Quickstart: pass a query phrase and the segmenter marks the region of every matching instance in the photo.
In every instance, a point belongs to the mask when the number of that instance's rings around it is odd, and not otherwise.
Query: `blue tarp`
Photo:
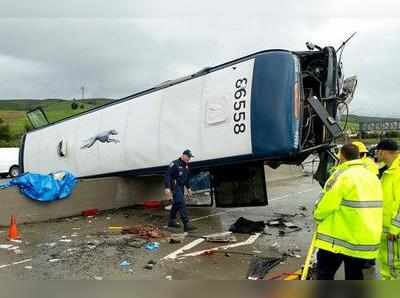
[[[44,202],[48,202],[67,198],[73,191],[77,183],[76,178],[70,173],[66,172],[62,172],[46,175],[36,174],[27,172],[19,177],[12,179],[5,184],[0,185],[0,189],[2,189],[13,186],[18,186],[22,194],[29,198]]]

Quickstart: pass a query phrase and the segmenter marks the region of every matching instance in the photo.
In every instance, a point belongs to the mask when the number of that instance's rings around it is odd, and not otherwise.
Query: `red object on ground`
[[[98,214],[98,209],[89,209],[82,211],[82,216],[94,216]]]
[[[15,215],[12,215],[11,218],[10,226],[8,232],[8,240],[18,240],[19,238],[19,233],[16,222],[16,218]]]
[[[154,209],[161,208],[161,202],[157,200],[148,200],[144,202],[144,207],[150,209]]]
[[[148,240],[154,238],[166,238],[168,235],[164,233],[158,228],[154,226],[150,225],[135,225],[135,226],[128,228],[122,230],[122,234],[132,234],[136,235],[141,238],[148,239]]]

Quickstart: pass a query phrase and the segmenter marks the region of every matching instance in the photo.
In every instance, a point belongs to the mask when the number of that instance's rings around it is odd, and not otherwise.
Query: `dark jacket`
[[[172,190],[170,191],[183,190],[184,185],[188,188],[190,188],[189,182],[189,178],[190,172],[188,164],[179,158],[179,159],[176,160],[170,163],[170,164],[164,178],[165,188],[168,188]]]

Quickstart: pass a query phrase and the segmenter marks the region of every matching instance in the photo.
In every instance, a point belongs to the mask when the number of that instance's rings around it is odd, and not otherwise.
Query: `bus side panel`
[[[126,170],[143,169],[162,165],[160,158],[159,147],[160,111],[163,93],[169,89],[165,89],[154,93],[148,94],[133,100],[127,102],[128,115],[126,120],[127,126],[126,139],[123,140],[121,146],[125,147],[126,161]]]
[[[283,157],[288,156],[293,153],[298,149],[298,126],[293,123],[296,119],[294,115],[294,104],[293,100],[295,77],[295,61],[292,54],[283,52],[276,52],[274,53],[268,53],[258,56],[255,61],[252,91],[252,141],[253,151],[256,156],[271,157]]]
[[[252,59],[221,70],[211,73],[205,77],[205,81],[203,93],[203,108],[204,110],[201,121],[201,130],[203,154],[208,159],[217,159],[227,157],[239,156],[252,154],[251,137],[251,86],[253,77],[254,59]]]
[[[75,160],[76,154],[74,153],[75,147],[74,143],[75,139],[75,135],[79,132],[80,128],[79,124],[81,119],[77,118],[67,122],[63,122],[48,129],[39,130],[26,134],[24,143],[22,148],[23,152],[22,152],[24,172],[32,172],[44,174],[63,170],[67,170],[73,173],[79,172]],[[65,157],[61,157],[58,153],[57,147],[61,140],[62,141],[66,142],[67,154]]]
[[[252,154],[250,124],[250,116],[252,73],[254,65],[254,58],[188,81],[114,105],[41,129],[28,133],[26,137],[24,158],[25,170],[44,174],[61,170],[67,170],[80,177],[103,175],[162,167],[168,165],[171,160],[175,159],[188,147],[196,154],[195,162],[206,162],[210,160],[232,158],[239,160]],[[57,154],[57,147],[60,141],[67,143],[67,153],[63,158]],[[247,125],[245,130],[235,133],[235,117]],[[247,90],[238,92],[240,98],[235,98],[235,92],[242,87]],[[241,100],[246,102],[238,106],[239,110],[235,109],[235,103]],[[238,80],[246,80],[247,86],[238,83]],[[241,113],[240,117],[236,114]]]

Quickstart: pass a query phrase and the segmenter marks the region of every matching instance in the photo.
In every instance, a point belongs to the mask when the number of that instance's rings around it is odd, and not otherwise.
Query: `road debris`
[[[222,242],[226,243],[231,242],[235,242],[237,241],[236,237],[232,235],[232,232],[224,232],[220,233],[217,233],[203,236],[203,238],[205,238],[207,242]]]
[[[205,239],[204,238],[200,238],[193,241],[179,249],[162,258],[162,260],[172,260],[177,258],[178,256],[186,251],[191,249],[205,241]]]
[[[53,263],[61,261],[61,259],[57,258],[53,258],[55,259],[49,259],[48,261],[49,263]]]
[[[126,267],[132,264],[126,260],[123,261],[121,261],[120,264],[121,267]]]
[[[264,279],[265,276],[269,271],[280,263],[282,259],[280,258],[266,258],[256,257],[256,256],[251,259],[248,272],[247,275],[247,279],[252,280],[257,280]]]
[[[167,280],[172,280],[172,276],[170,275],[168,275],[164,278]]]
[[[178,234],[171,234],[169,239],[169,243],[173,244],[177,244],[183,242],[187,235],[187,233],[180,233]]]
[[[122,230],[122,234],[133,234],[139,237],[150,240],[151,239],[155,239],[166,238],[168,235],[160,230],[159,228],[152,225],[135,225],[135,226],[128,228],[126,228]]]
[[[265,228],[265,223],[262,221],[255,221],[249,220],[243,217],[240,217],[235,223],[231,225],[229,231],[236,233],[250,234],[258,232],[263,232]]]
[[[160,247],[160,243],[158,242],[149,242],[151,243],[147,243],[145,246],[145,249],[149,251],[154,251],[159,249]]]
[[[99,210],[95,208],[91,209],[89,209],[82,211],[82,216],[90,218],[92,218],[98,214]]]
[[[250,245],[254,243],[259,237],[261,234],[259,233],[254,234],[256,235],[252,235],[245,241],[232,244],[216,247],[204,250],[186,254],[185,254],[180,257],[187,257],[203,255],[208,252],[211,252],[219,250],[227,250],[227,249],[241,246]]]
[[[140,248],[144,246],[147,242],[146,240],[142,239],[133,239],[127,243],[128,246],[136,248]]]
[[[150,260],[144,267],[144,269],[151,270],[152,270],[157,263],[156,261],[152,260]]]
[[[103,277],[99,276],[94,276],[94,280],[101,281],[103,280]]]

